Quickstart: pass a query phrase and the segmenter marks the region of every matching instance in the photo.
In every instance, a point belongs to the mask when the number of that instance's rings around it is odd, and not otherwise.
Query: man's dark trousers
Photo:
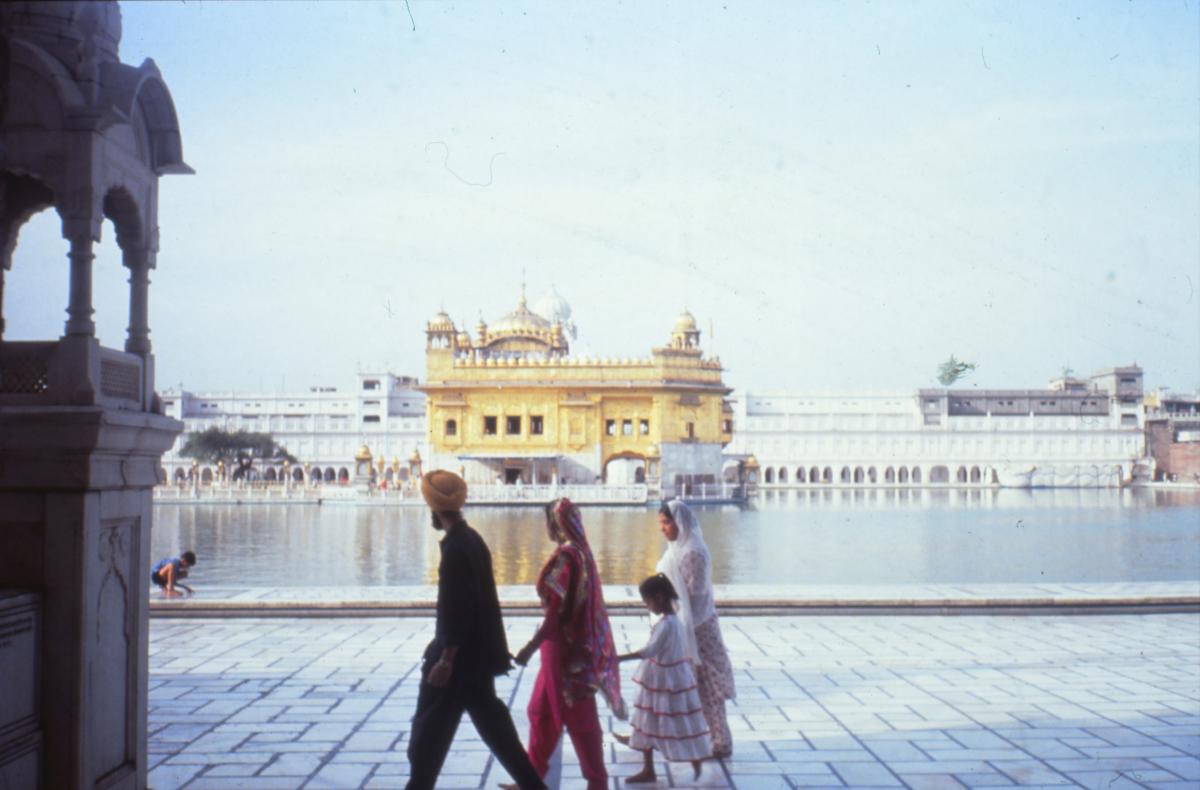
[[[535,771],[520,740],[507,707],[496,695],[494,678],[489,675],[470,672],[452,674],[447,686],[437,689],[424,681],[433,662],[426,661],[422,669],[422,679],[407,752],[411,768],[406,790],[430,790],[434,787],[464,711],[469,714],[484,743],[523,790],[541,789],[546,787]]]

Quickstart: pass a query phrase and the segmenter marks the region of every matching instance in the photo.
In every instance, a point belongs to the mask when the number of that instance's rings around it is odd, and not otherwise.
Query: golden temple
[[[469,482],[519,484],[647,484],[654,494],[721,480],[721,448],[731,440],[731,414],[719,359],[704,357],[695,318],[685,310],[678,318],[666,345],[652,349],[645,359],[614,359],[572,355],[570,344],[574,334],[569,307],[556,293],[538,313],[528,307],[523,288],[517,307],[490,326],[481,319],[473,336],[442,311],[427,324],[425,385],[430,467],[460,471]]]

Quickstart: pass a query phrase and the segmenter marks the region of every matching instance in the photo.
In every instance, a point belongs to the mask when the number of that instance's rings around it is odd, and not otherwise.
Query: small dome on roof
[[[698,331],[696,321],[693,315],[685,309],[677,319],[673,330],[677,333]]]
[[[563,324],[567,324],[571,318],[572,312],[569,304],[556,290],[553,286],[536,301],[534,307],[534,312],[552,322],[556,321]]]
[[[551,322],[542,316],[530,310],[527,305],[523,291],[517,308],[499,319],[490,329],[492,333],[515,332],[539,332],[551,328]]]
[[[454,331],[454,326],[453,322],[444,310],[440,310],[429,322],[427,328],[431,331]]]

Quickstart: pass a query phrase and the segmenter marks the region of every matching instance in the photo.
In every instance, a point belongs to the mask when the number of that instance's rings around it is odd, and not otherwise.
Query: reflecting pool
[[[715,583],[905,584],[1172,581],[1200,579],[1200,492],[1149,490],[888,490],[785,491],[763,494],[746,509],[719,505],[696,509],[713,556]],[[151,552],[156,559],[191,547],[200,557],[192,579],[203,584],[269,586],[421,585],[435,582],[439,540],[425,509],[300,505],[163,505],[156,506]],[[584,507],[584,519],[603,579],[610,584],[633,584],[651,573],[664,545],[652,508]],[[491,546],[498,584],[531,584],[552,548],[545,534],[540,508],[468,508],[467,518]]]

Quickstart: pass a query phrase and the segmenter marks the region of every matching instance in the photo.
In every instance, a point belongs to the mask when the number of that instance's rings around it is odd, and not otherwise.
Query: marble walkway
[[[707,764],[699,782],[691,782],[690,768],[659,763],[660,787],[764,788],[829,787],[941,788],[1010,786],[1200,788],[1200,614],[1070,616],[733,616],[722,619],[740,693],[729,709],[736,744],[733,759]],[[405,747],[418,684],[417,661],[433,627],[429,617],[180,618],[160,611],[151,623],[150,738],[152,788],[403,788],[407,770]],[[506,777],[464,719],[438,787],[491,788]],[[525,737],[524,712],[537,662],[498,682]],[[619,650],[638,648],[649,633],[646,617],[618,616],[614,621]],[[612,788],[636,771],[641,756],[606,740]],[[553,772],[551,786],[584,788],[572,748],[567,743]],[[506,618],[511,646],[529,638],[538,621],[510,611]],[[624,664],[627,700],[632,664]],[[625,727],[605,716],[605,729]]]
[[[1025,612],[1035,609],[1079,610],[1114,609],[1152,610],[1185,608],[1200,612],[1200,581],[1163,582],[1002,584],[992,583],[955,584],[791,585],[769,584],[716,585],[713,591],[723,610],[760,613],[776,609],[791,612],[863,610],[914,611],[1017,609]],[[156,616],[256,616],[296,614],[399,614],[432,610],[436,599],[436,585],[333,587],[239,587],[202,585],[190,596],[169,599],[156,592],[151,597],[151,612]],[[533,585],[502,585],[497,589],[502,604],[507,611],[536,610],[541,607]],[[635,585],[604,585],[604,597],[610,609],[628,614],[641,612],[643,605]]]

